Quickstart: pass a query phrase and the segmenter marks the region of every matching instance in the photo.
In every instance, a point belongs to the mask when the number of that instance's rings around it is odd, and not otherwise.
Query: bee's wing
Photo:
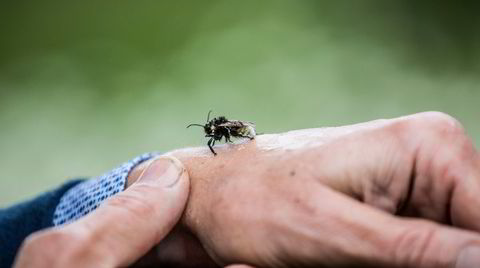
[[[228,120],[230,121],[217,125],[220,127],[239,128],[244,126],[244,124],[242,121],[236,120]]]
[[[219,125],[219,126],[230,127],[241,127],[250,126],[255,127],[255,124],[252,122],[243,121],[237,120],[228,120],[230,121],[220,124]]]

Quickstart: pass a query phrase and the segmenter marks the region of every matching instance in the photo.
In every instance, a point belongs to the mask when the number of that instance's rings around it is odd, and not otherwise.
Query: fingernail
[[[480,247],[476,246],[471,246],[462,250],[458,256],[456,263],[455,268],[471,268],[480,267]]]
[[[168,188],[174,186],[179,180],[184,170],[183,164],[177,159],[173,157],[157,157],[151,161],[140,176],[140,177],[136,182],[158,181],[161,185]]]

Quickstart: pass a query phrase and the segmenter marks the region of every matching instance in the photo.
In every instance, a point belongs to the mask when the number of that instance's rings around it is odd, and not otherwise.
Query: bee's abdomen
[[[255,129],[251,126],[244,126],[238,130],[238,133],[242,136],[246,136],[252,138],[254,138],[256,135]]]

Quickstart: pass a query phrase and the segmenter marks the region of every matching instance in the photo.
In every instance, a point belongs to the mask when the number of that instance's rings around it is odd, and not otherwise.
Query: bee
[[[204,127],[205,137],[210,138],[207,143],[208,147],[214,155],[217,155],[213,148],[216,141],[220,141],[224,137],[226,142],[232,142],[230,138],[232,137],[241,138],[248,138],[252,141],[256,135],[254,123],[237,120],[229,120],[224,116],[216,117],[210,120],[210,116],[212,111],[210,110],[207,116],[207,120],[205,125],[199,124],[191,124],[186,127],[188,128],[194,126]]]

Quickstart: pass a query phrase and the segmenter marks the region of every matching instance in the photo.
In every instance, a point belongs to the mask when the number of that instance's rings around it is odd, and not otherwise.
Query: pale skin
[[[161,262],[167,260],[186,265],[194,259],[203,267],[241,263],[257,267],[339,267],[347,266],[386,267],[477,267],[480,262],[480,160],[479,154],[459,123],[450,116],[440,113],[423,113],[404,117],[333,128],[320,128],[257,136],[255,140],[233,145],[216,146],[217,156],[213,157],[208,148],[188,148],[167,153],[181,161],[188,172],[190,183],[190,191],[186,207],[174,231],[149,254]],[[135,252],[127,262],[110,262],[111,267],[129,264],[144,255],[145,251],[166,236],[174,221],[166,229],[159,215],[156,224],[163,227],[158,239],[147,243],[137,242],[143,250]],[[149,163],[137,167],[130,175],[129,182],[133,187]],[[131,224],[132,228],[143,229],[150,226],[151,220]],[[29,244],[28,239],[19,259],[29,259],[25,249]],[[83,252],[88,252],[89,243],[83,246]],[[135,210],[135,204],[126,210]],[[99,255],[90,258],[101,260]],[[122,237],[122,233],[110,234]]]

